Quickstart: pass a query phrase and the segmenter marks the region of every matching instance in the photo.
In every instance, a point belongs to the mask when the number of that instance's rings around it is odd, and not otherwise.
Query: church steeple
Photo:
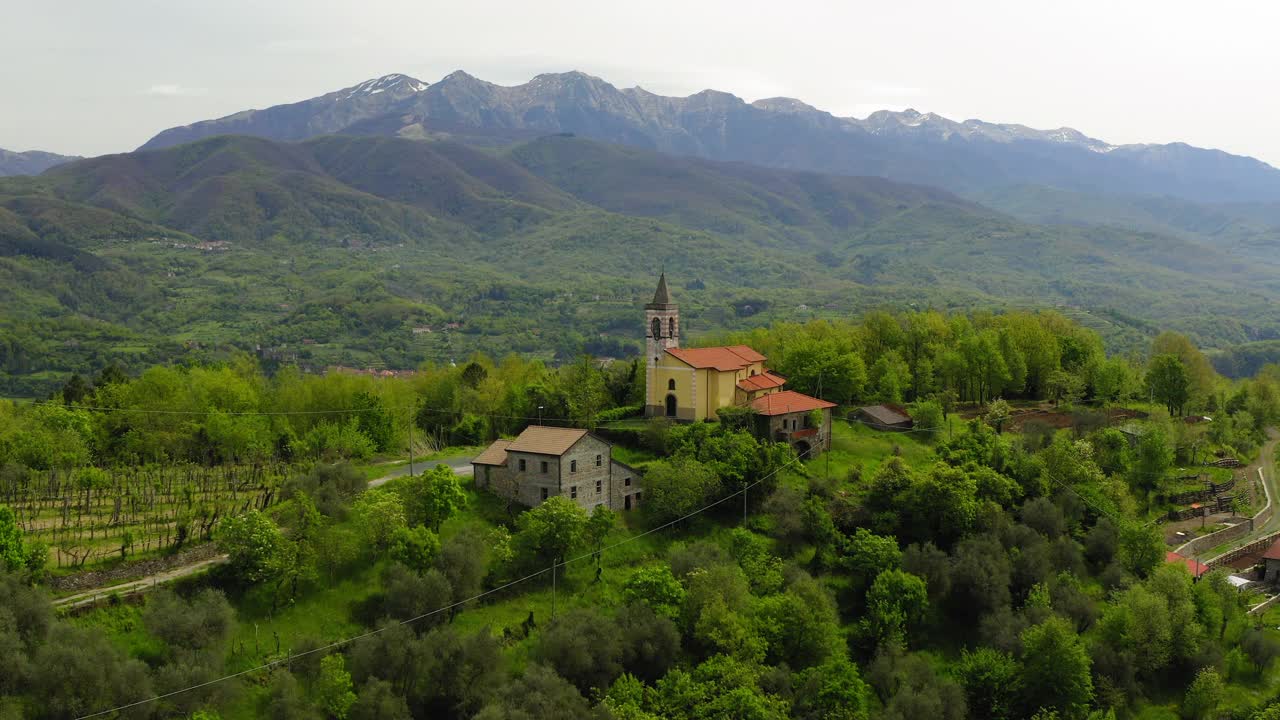
[[[664,271],[660,276],[652,302],[645,305],[647,363],[651,365],[656,364],[667,349],[679,347],[679,314],[678,305],[672,302]]]
[[[654,297],[650,305],[655,306],[663,306],[672,304],[666,282],[665,277],[665,272],[661,272],[659,282]]]
[[[645,305],[646,345],[646,414],[650,416],[676,416],[676,411],[681,401],[676,398],[679,393],[676,387],[658,380],[658,368],[668,350],[679,348],[680,323],[678,305],[672,301],[663,270],[660,276],[652,302]]]

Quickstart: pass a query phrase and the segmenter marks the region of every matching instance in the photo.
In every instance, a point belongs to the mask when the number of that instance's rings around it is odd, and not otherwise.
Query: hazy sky
[[[302,99],[397,71],[431,82],[458,68],[499,84],[519,84],[537,73],[579,69],[623,87],[638,85],[662,94],[686,95],[711,86],[750,100],[779,95],[792,96],[839,115],[863,116],[877,109],[917,108],[960,120],[973,117],[1045,128],[1067,125],[1112,143],[1181,141],[1251,155],[1280,166],[1280,3],[1263,0],[1181,0],[897,2],[607,1],[493,0],[327,2],[323,0],[57,0],[6,3],[0,61],[5,103],[0,113],[0,148],[90,154],[128,151],[166,127]]]

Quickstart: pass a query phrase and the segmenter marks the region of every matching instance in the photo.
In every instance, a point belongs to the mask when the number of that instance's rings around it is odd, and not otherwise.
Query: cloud
[[[142,93],[146,95],[161,97],[184,97],[199,96],[207,94],[206,88],[196,88],[188,87],[176,84],[153,84]]]

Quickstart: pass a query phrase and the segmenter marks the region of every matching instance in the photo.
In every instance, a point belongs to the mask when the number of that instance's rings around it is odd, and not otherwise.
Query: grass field
[[[934,450],[931,442],[927,441],[922,433],[880,431],[859,423],[853,423],[840,419],[832,419],[832,450],[823,456],[805,462],[811,473],[822,474],[829,472],[832,478],[847,479],[852,471],[865,480],[873,476],[886,459],[896,454],[900,456],[908,466],[915,468],[927,467],[932,462]],[[962,421],[954,415],[949,419],[954,431],[959,431]]]

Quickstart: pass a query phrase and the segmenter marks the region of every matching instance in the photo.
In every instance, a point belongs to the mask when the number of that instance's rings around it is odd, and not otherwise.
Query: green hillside
[[[8,309],[0,320],[0,393],[42,394],[68,373],[119,361],[128,365],[243,350],[317,367],[333,364],[395,368],[458,360],[477,350],[562,359],[583,351],[610,356],[631,354],[639,348],[638,311],[662,265],[670,272],[692,336],[775,321],[858,315],[873,307],[1054,307],[1102,333],[1116,349],[1139,347],[1159,328],[1183,329],[1209,348],[1280,336],[1275,266],[1166,224],[1136,230],[1029,223],[939,190],[869,178],[836,177],[669,156],[563,136],[545,137],[504,149],[388,138],[328,136],[293,145],[246,137],[217,137],[169,149],[103,157],[60,166],[42,176],[0,180],[0,297]]]
[[[1045,224],[1102,225],[1182,237],[1200,241],[1246,261],[1260,260],[1272,264],[1280,245],[1280,204],[1203,204],[1171,196],[1107,195],[1078,192],[1043,186],[1012,186],[974,195],[975,200],[1029,222]]]

